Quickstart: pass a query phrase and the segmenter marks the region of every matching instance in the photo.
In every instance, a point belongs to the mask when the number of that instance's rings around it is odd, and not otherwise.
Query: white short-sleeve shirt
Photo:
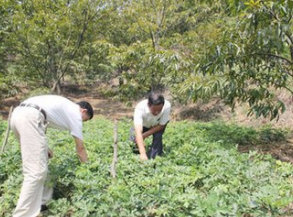
[[[147,128],[150,128],[159,124],[160,125],[164,125],[168,123],[171,109],[171,105],[169,101],[167,100],[166,99],[162,110],[157,116],[152,115],[149,108],[148,103],[148,99],[146,99],[141,101],[136,105],[134,113],[134,125],[141,125]]]
[[[61,130],[66,130],[70,132],[74,136],[82,140],[83,138],[82,128],[83,126],[82,117],[79,105],[75,103],[64,97],[56,95],[40,95],[42,96],[37,96],[27,99],[22,103],[31,103],[37,105],[45,111],[47,116],[48,126],[49,127]]]

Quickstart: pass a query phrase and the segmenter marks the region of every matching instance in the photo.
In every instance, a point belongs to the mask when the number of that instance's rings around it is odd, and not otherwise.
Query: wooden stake
[[[5,138],[3,144],[1,151],[1,155],[3,153],[8,140],[10,129],[10,122],[11,114],[13,109],[13,105],[12,107],[11,105],[8,118],[7,122],[8,124]]]
[[[111,174],[114,179],[116,177],[116,173],[115,166],[118,160],[118,132],[117,120],[115,118],[114,123],[114,135],[113,152],[113,158],[111,166]]]

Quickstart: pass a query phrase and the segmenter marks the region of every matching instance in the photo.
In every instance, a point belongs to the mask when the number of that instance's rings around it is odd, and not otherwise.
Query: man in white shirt
[[[47,177],[48,167],[48,158],[53,157],[52,152],[48,147],[46,139],[46,128],[49,127],[69,131],[75,140],[76,150],[78,156],[81,162],[87,162],[88,158],[86,150],[83,143],[82,122],[92,119],[93,115],[93,108],[88,102],[84,101],[75,103],[61,96],[53,95],[42,95],[33,97],[26,100],[13,110],[10,124],[13,131],[20,142],[22,161],[22,168],[24,178],[17,206],[12,217],[34,217],[38,215],[42,208],[46,208],[45,204],[52,198],[53,189],[44,186]]]
[[[149,158],[154,158],[158,155],[163,155],[163,146],[162,139],[166,126],[169,121],[169,118],[171,109],[171,105],[169,101],[165,100],[163,95],[159,93],[155,92],[151,92],[148,98],[138,103],[135,108],[134,115],[135,142],[138,148],[140,155],[140,160],[146,160]],[[152,135],[153,139],[150,149],[146,153],[144,139]]]

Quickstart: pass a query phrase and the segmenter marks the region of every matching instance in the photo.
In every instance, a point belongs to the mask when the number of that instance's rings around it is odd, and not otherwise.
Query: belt
[[[47,117],[46,112],[40,107],[37,105],[30,103],[22,103],[18,106],[25,107],[29,107],[34,108],[40,111],[43,115],[46,121]]]

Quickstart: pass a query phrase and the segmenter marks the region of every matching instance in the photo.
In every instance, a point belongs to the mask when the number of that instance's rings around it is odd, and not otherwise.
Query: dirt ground
[[[238,105],[234,111],[233,111],[218,100],[213,100],[208,103],[204,103],[200,102],[187,105],[181,105],[172,101],[172,97],[166,94],[166,98],[170,100],[172,104],[172,112],[171,121],[187,120],[196,121],[205,121],[221,120],[230,123],[235,123],[239,125],[246,126],[261,127],[265,125],[270,125],[275,128],[279,128],[286,129],[293,132],[293,102],[292,97],[285,94],[280,93],[279,97],[286,105],[286,111],[282,114],[278,120],[271,121],[264,118],[255,119],[254,117],[247,117],[247,107],[243,105]],[[132,102],[130,106],[117,101],[110,97],[104,97],[95,89],[88,90],[80,86],[68,86],[65,90],[62,95],[74,101],[86,100],[94,107],[95,116],[101,116],[112,119],[132,118],[134,107],[137,102]],[[264,154],[270,154],[277,159],[287,162],[293,163],[293,133],[285,141],[279,142],[273,142],[268,144],[258,145],[251,145],[239,146],[239,151],[243,152],[247,152],[251,150],[256,150]],[[7,119],[11,107],[15,107],[23,100],[24,96],[17,96],[2,100],[0,106],[0,115],[3,119]]]

